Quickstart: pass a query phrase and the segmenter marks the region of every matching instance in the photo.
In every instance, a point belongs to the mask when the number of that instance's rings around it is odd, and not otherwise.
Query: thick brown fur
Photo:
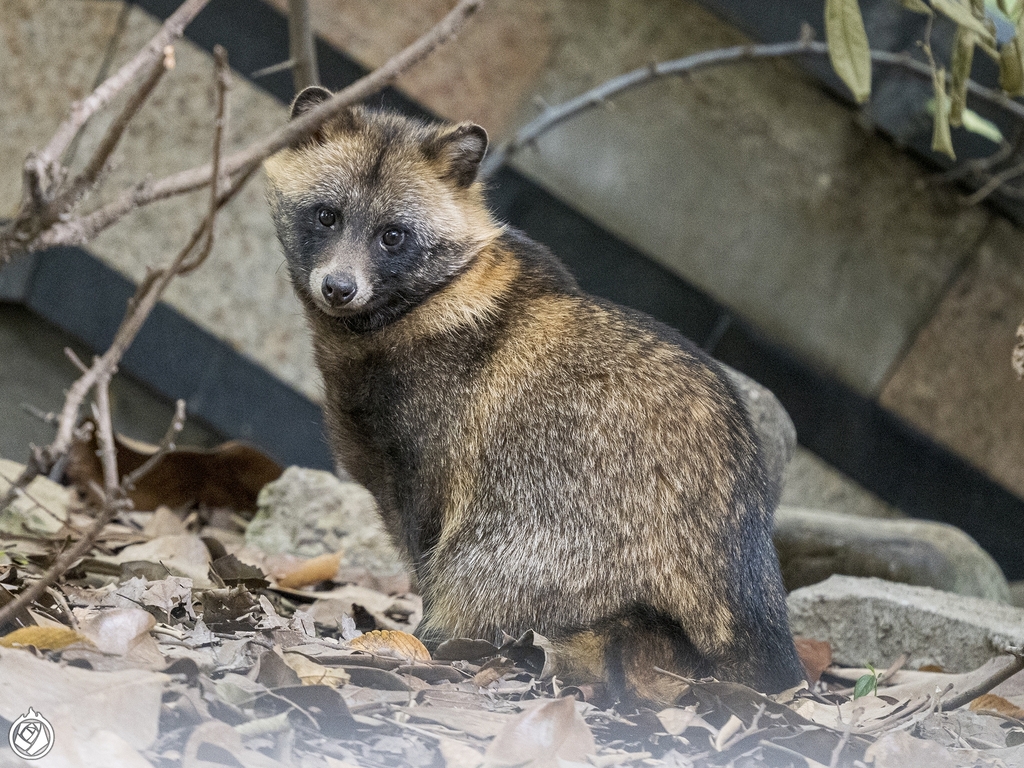
[[[415,567],[426,606],[420,633],[427,641],[459,636],[488,638],[534,629],[556,642],[562,675],[577,683],[606,679],[621,698],[670,702],[679,686],[653,669],[656,665],[689,677],[711,675],[775,692],[799,682],[802,672],[788,628],[783,589],[769,532],[779,490],[765,473],[755,435],[736,394],[718,366],[679,334],[641,314],[586,295],[549,250],[492,220],[474,178],[487,138],[475,125],[442,126],[356,108],[330,123],[306,145],[279,153],[267,162],[271,205],[297,293],[305,308],[325,386],[325,414],[338,463],[374,493],[389,531]],[[314,89],[299,96],[293,115],[327,97]],[[355,297],[340,305],[328,282],[352,290]]]

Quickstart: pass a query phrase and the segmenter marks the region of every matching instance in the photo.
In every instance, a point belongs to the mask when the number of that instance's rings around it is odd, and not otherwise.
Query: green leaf
[[[858,103],[862,103],[869,98],[871,90],[871,61],[868,40],[857,0],[826,0],[825,9],[825,29],[831,63],[837,74],[850,89]]]
[[[945,15],[957,24],[977,34],[981,42],[990,46],[995,46],[995,38],[993,33],[984,21],[975,17],[970,8],[955,0],[931,0],[932,5],[935,10]]]
[[[932,9],[922,0],[901,0],[901,5],[908,10],[925,15],[931,16],[933,13]]]
[[[995,143],[1001,143],[1006,139],[997,125],[970,109],[964,109],[963,114],[963,122],[962,127],[966,130],[989,139]],[[928,99],[926,106],[928,113],[935,117],[937,109],[936,98]],[[946,103],[947,111],[949,108],[948,99]]]
[[[972,110],[966,108],[963,113],[963,128],[971,132],[984,137],[998,144],[1004,142],[1004,137],[1000,129],[992,122],[982,117]]]
[[[945,68],[940,68],[933,73],[934,104],[932,150],[946,154],[952,160],[956,159],[952,144],[950,131],[949,114],[950,103],[945,88]]]
[[[1024,59],[1019,38],[1014,38],[1005,44],[1000,50],[999,73],[999,87],[1011,96],[1019,96],[1024,95]]]
[[[1011,23],[1020,17],[1022,8],[1022,0],[985,0],[986,7],[991,11],[1003,14]]]
[[[866,665],[870,672],[862,676],[856,681],[854,689],[854,699],[856,699],[877,692],[878,674],[874,667],[870,663]]]
[[[860,698],[877,692],[877,679],[876,675],[870,673],[862,676],[856,681],[854,692],[854,699]]]
[[[951,60],[951,85],[949,123],[954,126],[960,126],[967,99],[967,86],[970,76],[973,59],[976,36],[973,32],[963,27],[958,26],[956,32]]]

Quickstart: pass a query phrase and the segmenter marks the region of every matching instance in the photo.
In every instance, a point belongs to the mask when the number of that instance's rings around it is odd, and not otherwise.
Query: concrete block
[[[395,549],[383,527],[372,495],[358,483],[343,481],[329,472],[289,466],[280,478],[264,487],[258,498],[258,511],[246,530],[246,542],[268,553],[292,554],[304,557],[312,557],[343,550],[341,566],[366,568],[374,576],[391,576],[406,571],[406,564]]]
[[[873,578],[833,576],[826,581],[791,592],[787,601],[792,631],[796,634],[828,642],[832,645],[833,659],[839,664],[861,666],[868,662],[883,670],[904,652],[910,654],[909,667],[916,668],[926,664],[936,664],[950,672],[966,672],[979,667],[1009,646],[1020,647],[1024,641],[1024,609],[978,598],[958,595],[929,588],[895,583]]]
[[[957,205],[955,189],[926,185],[920,165],[886,140],[859,127],[854,114],[807,80],[789,62],[756,62],[706,70],[687,78],[664,80],[613,99],[614,108],[594,110],[559,126],[514,159],[514,165],[558,197],[736,311],[771,338],[867,395],[877,392],[887,372],[931,310],[958,264],[970,253],[987,219],[985,212]],[[557,45],[537,85],[537,94],[546,104],[557,104],[635,66],[750,41],[695,3],[557,2],[550,6]],[[522,110],[523,123],[538,113],[532,105]]]
[[[1011,602],[1006,579],[996,562],[968,535],[954,526],[936,522],[906,519],[880,520],[821,510],[781,507],[776,511],[774,538],[786,588],[792,590],[819,582],[834,574],[865,577],[876,577],[891,581],[937,589],[1007,603]]]

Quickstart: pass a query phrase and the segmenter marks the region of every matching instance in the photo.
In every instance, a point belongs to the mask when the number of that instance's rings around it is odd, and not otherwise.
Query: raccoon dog
[[[774,692],[795,684],[804,676],[791,637],[770,527],[779,489],[765,471],[747,414],[721,369],[689,341],[652,318],[583,293],[557,258],[544,247],[492,218],[475,177],[488,140],[479,125],[432,125],[391,113],[352,108],[323,126],[313,138],[266,161],[269,201],[296,293],[305,309],[325,387],[325,416],[337,462],[375,495],[388,531],[415,568],[425,605],[419,634],[428,642],[450,637],[494,638],[533,629],[553,640],[560,676],[571,682],[606,681],[617,696],[629,700],[672,701],[679,683],[652,670],[655,665],[689,677],[715,676]],[[331,96],[316,86],[300,93],[292,107],[293,118]]]

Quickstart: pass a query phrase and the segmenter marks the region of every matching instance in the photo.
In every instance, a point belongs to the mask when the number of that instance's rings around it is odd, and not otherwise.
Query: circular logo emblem
[[[41,758],[47,754],[53,746],[54,736],[51,724],[41,715],[30,708],[28,712],[14,721],[9,732],[9,743],[13,751],[19,756],[27,760],[33,760]]]

